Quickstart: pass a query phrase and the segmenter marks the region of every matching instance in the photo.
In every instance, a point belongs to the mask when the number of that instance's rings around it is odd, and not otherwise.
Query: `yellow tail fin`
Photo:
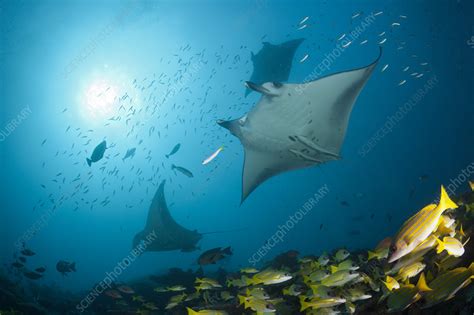
[[[370,251],[368,251],[368,260],[371,261],[369,260],[373,259],[377,257],[377,254],[374,252]]]
[[[188,307],[187,308],[188,315],[192,315],[199,314],[199,313]]]
[[[423,292],[432,291],[432,289],[428,286],[426,282],[424,273],[421,274],[416,286],[417,287],[419,291]]]
[[[439,203],[438,207],[443,211],[449,209],[455,209],[458,207],[457,204],[452,201],[446,191],[444,187],[445,186],[441,186],[441,194]]]
[[[470,181],[469,180],[469,184],[472,191],[474,191],[474,182]]]
[[[241,295],[238,295],[239,303],[241,305],[245,303],[246,301],[246,297]]]
[[[331,265],[330,268],[331,273],[334,273],[338,271],[338,268],[335,266]]]
[[[437,254],[441,253],[445,249],[445,245],[438,237],[434,236],[437,243],[438,243],[437,250]]]
[[[308,302],[305,301],[304,297],[300,297],[300,302],[301,306],[300,311],[302,312],[310,306]]]

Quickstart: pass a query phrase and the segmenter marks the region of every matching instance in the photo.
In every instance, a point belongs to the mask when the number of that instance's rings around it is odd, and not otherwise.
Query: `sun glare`
[[[103,80],[93,82],[93,83],[88,86],[85,92],[85,108],[89,117],[96,119],[102,119],[113,116],[116,111],[116,107],[118,102],[117,98],[118,94],[117,88],[109,82]]]

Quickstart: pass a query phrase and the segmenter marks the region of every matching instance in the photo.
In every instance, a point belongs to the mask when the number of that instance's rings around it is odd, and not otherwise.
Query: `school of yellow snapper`
[[[154,289],[157,294],[165,292],[177,292],[170,299],[165,308],[170,314],[205,314],[209,315],[240,314],[299,314],[382,314],[402,311],[416,304],[417,309],[429,309],[454,298],[462,290],[469,286],[474,278],[474,254],[472,248],[468,245],[474,219],[474,183],[469,182],[472,191],[453,201],[442,186],[439,202],[427,205],[406,221],[394,237],[382,240],[376,248],[367,252],[350,253],[347,249],[339,249],[331,255],[311,256],[299,258],[295,266],[286,268],[258,270],[252,267],[242,269],[235,276],[227,277],[226,283],[220,283],[216,280],[208,278],[195,278],[195,292],[187,295],[185,286],[177,286]],[[144,303],[138,314],[152,314],[156,306]],[[467,297],[474,306],[474,291],[471,285]]]

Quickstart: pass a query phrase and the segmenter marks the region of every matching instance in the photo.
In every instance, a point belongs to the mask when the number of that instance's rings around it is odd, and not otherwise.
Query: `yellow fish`
[[[402,227],[395,238],[393,251],[389,259],[389,263],[393,262],[408,254],[421,243],[430,236],[430,235],[437,227],[440,217],[446,209],[456,209],[457,206],[449,197],[443,186],[441,186],[441,193],[440,200],[438,205],[430,204],[411,217]]]
[[[470,181],[469,180],[469,184],[472,191],[474,191],[474,182]]]
[[[436,240],[438,244],[437,249],[437,253],[439,254],[445,250],[447,251],[449,255],[456,257],[459,257],[463,255],[465,250],[464,251],[464,246],[469,240],[469,239],[463,244],[457,239],[456,238],[445,236],[442,241],[437,238],[436,239]]]
[[[372,295],[365,293],[363,289],[355,287],[356,288],[349,288],[346,293],[343,297],[347,299],[348,301],[352,302],[369,299],[372,298]]]
[[[346,299],[338,297],[318,298],[313,299],[309,301],[305,301],[306,297],[301,295],[300,300],[300,304],[301,306],[300,311],[302,312],[307,309],[309,308],[314,309],[326,308],[342,304],[346,302]]]
[[[335,257],[334,257],[337,262],[340,262],[346,259],[350,254],[346,249],[341,249],[336,252]]]
[[[227,287],[239,287],[239,288],[247,286],[247,284],[249,280],[249,278],[245,276],[240,277],[242,278],[232,279],[227,279],[226,282]]]
[[[421,260],[424,255],[436,246],[436,238],[434,235],[430,235],[426,240],[421,243],[409,254],[405,256],[398,260],[393,268],[385,274],[394,274],[398,272],[402,268]]]
[[[238,297],[239,297],[240,304],[244,304],[245,309],[249,308],[256,312],[270,313],[274,313],[276,311],[274,306],[266,300],[258,299],[251,296],[247,297],[239,295]]]
[[[386,276],[386,281],[382,281],[385,285],[389,291],[393,291],[395,289],[399,289],[400,287],[400,285],[397,280],[389,276]]]
[[[474,263],[472,263],[468,268],[462,267],[454,269],[443,274],[439,276],[430,283],[430,287],[432,288],[432,291],[427,293],[424,297],[427,303],[425,307],[429,307],[439,303],[450,299],[455,296],[458,291],[463,288],[470,284],[474,278]]]
[[[174,292],[178,292],[186,290],[186,287],[185,287],[181,285],[174,285],[176,286],[167,287],[166,290],[169,291]]]
[[[307,276],[303,276],[303,279],[305,283],[318,282],[328,277],[331,273],[327,270],[316,270]]]
[[[227,315],[228,313],[224,311],[220,310],[205,310],[195,311],[192,309],[188,307],[187,308],[187,314],[190,315],[195,315],[199,314],[206,315]]]
[[[361,274],[348,270],[342,270],[334,273],[329,276],[321,281],[321,284],[328,287],[335,287],[342,286],[347,283],[361,276],[359,275]]]
[[[375,258],[378,260],[380,260],[388,257],[390,247],[392,240],[390,237],[387,237],[381,241],[380,242],[377,246],[374,251],[368,251],[368,260],[371,260]]]
[[[253,285],[264,284],[264,285],[275,284],[281,283],[289,280],[293,278],[291,275],[283,271],[281,271],[268,269],[263,271],[262,271],[254,275],[251,279],[247,280],[247,284],[249,285]]]
[[[388,297],[387,304],[389,312],[399,312],[404,310],[414,303],[418,301],[421,297],[420,293],[427,292],[432,290],[426,283],[424,274],[422,273],[420,277],[416,286],[412,284],[403,285],[398,289],[394,290]]]
[[[421,262],[416,262],[412,264],[411,264],[400,269],[398,274],[396,278],[400,281],[404,281],[410,278],[414,277],[424,270],[425,266],[427,265]]]
[[[345,270],[351,270],[355,271],[355,270],[359,269],[359,266],[351,260],[349,259],[340,263],[336,266],[331,265],[330,267],[331,273],[334,273],[338,271]]]

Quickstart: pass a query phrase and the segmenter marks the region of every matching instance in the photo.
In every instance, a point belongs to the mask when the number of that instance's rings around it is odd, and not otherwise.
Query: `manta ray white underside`
[[[221,120],[217,123],[226,128],[240,140],[245,150],[245,160],[243,169],[242,190],[242,202],[259,185],[267,179],[280,173],[290,170],[307,167],[338,159],[345,136],[351,111],[357,98],[376,66],[381,54],[381,49],[379,56],[373,63],[365,67],[333,74],[314,81],[298,84],[284,84],[276,82],[269,82],[259,85],[250,82],[246,83],[248,87],[262,94],[261,98],[251,111],[239,119],[227,121]]]

